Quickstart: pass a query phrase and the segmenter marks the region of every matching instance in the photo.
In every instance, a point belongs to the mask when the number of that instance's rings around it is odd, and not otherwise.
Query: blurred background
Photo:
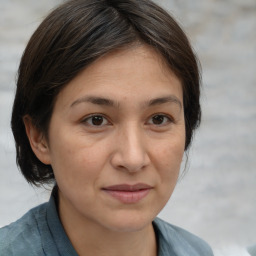
[[[202,237],[214,247],[235,245],[240,246],[246,246],[256,243],[256,0],[207,0],[203,1],[195,0],[159,0],[154,1],[166,8],[180,23],[188,35],[194,48],[198,55],[202,65],[203,86],[202,97],[203,119],[202,124],[196,135],[193,145],[189,153],[189,166],[184,177],[180,180],[173,195],[165,209],[160,213],[160,217],[174,224],[182,227]],[[0,227],[6,225],[20,217],[29,209],[49,199],[50,190],[32,188],[27,184],[17,169],[15,162],[15,149],[10,127],[10,117],[15,88],[15,78],[20,58],[27,42],[32,33],[48,12],[63,0],[46,0],[42,1],[28,0],[0,0],[0,152]]]

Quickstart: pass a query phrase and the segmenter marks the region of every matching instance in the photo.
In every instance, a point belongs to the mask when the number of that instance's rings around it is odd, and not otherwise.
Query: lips
[[[134,185],[124,184],[120,184],[106,187],[102,189],[105,192],[113,198],[118,200],[122,202],[122,203],[126,203],[130,204],[132,203],[136,203],[140,201],[147,196],[152,188],[152,186],[146,184],[140,183]]]

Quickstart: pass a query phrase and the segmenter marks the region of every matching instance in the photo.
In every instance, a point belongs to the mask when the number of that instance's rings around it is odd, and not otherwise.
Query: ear
[[[47,165],[51,163],[50,158],[50,153],[48,143],[45,137],[41,131],[34,125],[30,116],[27,115],[23,117],[23,121],[25,126],[27,136],[29,140],[30,144],[31,147],[34,153],[41,162]]]

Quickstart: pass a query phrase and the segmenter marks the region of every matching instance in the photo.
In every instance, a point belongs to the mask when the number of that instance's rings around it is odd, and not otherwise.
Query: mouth
[[[103,188],[102,190],[112,197],[113,198],[118,200],[122,202],[123,203],[129,204],[136,203],[140,201],[148,195],[150,191],[153,187],[149,185],[141,183],[140,183],[133,185],[123,184],[115,185]]]

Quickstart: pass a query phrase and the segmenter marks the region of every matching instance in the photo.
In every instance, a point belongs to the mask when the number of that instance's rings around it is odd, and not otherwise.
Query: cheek
[[[158,185],[156,189],[158,195],[156,200],[156,204],[159,204],[159,211],[164,207],[170,198],[173,192],[177,182],[179,175],[181,162],[183,156],[184,148],[182,143],[176,143],[168,141],[162,144],[157,147],[155,147],[155,151],[154,166],[157,172],[158,181]]]
[[[157,159],[156,160],[159,164],[166,168],[171,167],[180,166],[180,164],[182,160],[184,152],[184,147],[185,141],[182,137],[178,138],[176,136],[176,139],[168,140],[167,138],[156,146],[154,147],[155,155]]]
[[[159,174],[160,179],[161,179],[160,183],[162,184],[162,189],[166,191],[172,192],[176,184],[179,175],[181,162],[182,162],[184,151],[184,142],[185,144],[183,137],[181,136],[182,137],[175,139],[177,140],[167,140],[167,139],[160,144],[158,144],[158,146],[154,148],[155,153],[154,156],[154,164]]]
[[[172,179],[178,176],[182,159],[183,155],[183,151],[182,149],[180,150],[175,147],[170,146],[164,149],[161,153],[161,160],[159,163],[161,166],[161,173],[165,178]]]
[[[95,145],[93,146],[91,145],[89,146],[82,142],[81,137],[80,140],[63,138],[58,140],[63,142],[61,144],[57,142],[53,145],[52,150],[51,159],[53,170],[58,184],[59,182],[63,183],[76,185],[81,184],[85,185],[92,181],[97,179],[97,177],[103,168],[105,163],[106,155],[106,147],[99,147]]]

